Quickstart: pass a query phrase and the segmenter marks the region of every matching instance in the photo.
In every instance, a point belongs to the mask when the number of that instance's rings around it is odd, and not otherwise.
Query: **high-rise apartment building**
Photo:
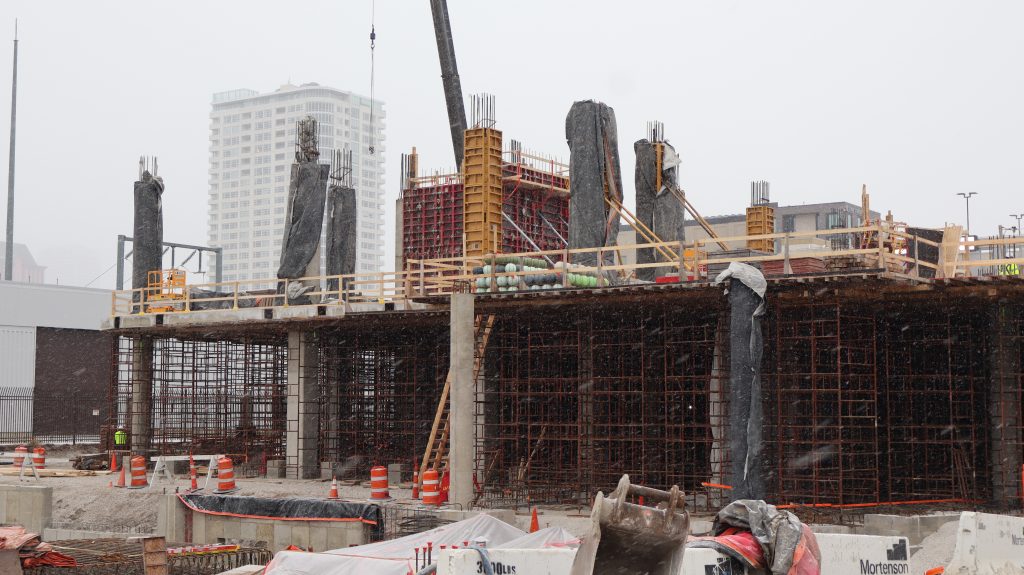
[[[294,161],[296,122],[308,114],[319,122],[320,162],[329,163],[333,149],[350,149],[353,153],[353,184],[357,192],[358,243],[356,273],[381,271],[384,254],[383,217],[384,187],[384,105],[359,95],[311,83],[299,86],[285,85],[273,92],[262,94],[247,88],[214,94],[210,116],[209,245],[223,247],[223,281],[250,280],[275,279],[279,261],[291,166]],[[321,249],[321,271],[326,252]]]

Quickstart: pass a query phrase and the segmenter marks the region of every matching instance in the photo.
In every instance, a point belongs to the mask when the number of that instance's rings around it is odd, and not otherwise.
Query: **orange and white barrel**
[[[423,475],[423,481],[422,500],[424,505],[436,506],[440,505],[438,472],[433,469],[427,469]]]
[[[15,450],[15,455],[13,459],[13,462],[16,468],[20,468],[23,464],[28,451],[27,447],[24,445],[18,445]]]
[[[380,466],[371,467],[371,500],[386,500],[390,499],[388,481],[387,471],[386,467]]]
[[[129,489],[135,489],[144,488],[148,486],[146,470],[146,459],[142,456],[136,456],[131,458],[130,465],[131,480],[128,486]]]
[[[34,454],[32,457],[33,464],[37,470],[41,470],[45,469],[45,449],[41,447],[34,449]]]
[[[217,460],[218,468],[218,488],[213,492],[217,494],[226,494],[239,490],[234,481],[233,465],[232,461],[229,457],[223,456]]]

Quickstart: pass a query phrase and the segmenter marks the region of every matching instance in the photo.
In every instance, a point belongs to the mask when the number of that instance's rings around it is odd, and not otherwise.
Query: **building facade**
[[[15,243],[13,251],[13,261],[12,270],[13,276],[10,280],[16,282],[39,284],[45,283],[45,266],[38,265],[27,246],[19,243]],[[2,271],[5,267],[6,242],[0,241],[0,279],[2,279]]]
[[[279,262],[291,166],[294,160],[296,122],[309,114],[319,122],[319,149],[322,163],[329,163],[332,151],[347,149],[353,151],[353,184],[357,192],[358,242],[356,272],[376,272],[382,269],[384,253],[384,196],[385,156],[383,103],[363,96],[311,83],[298,86],[287,84],[268,94],[245,89],[214,94],[210,119],[210,146],[208,232],[209,245],[223,248],[223,281],[254,281],[275,279]],[[323,274],[325,250],[321,250],[321,269]]]

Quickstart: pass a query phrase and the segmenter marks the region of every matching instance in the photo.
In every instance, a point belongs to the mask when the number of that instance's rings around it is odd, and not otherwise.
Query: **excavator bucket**
[[[682,492],[675,485],[669,492],[630,484],[628,475],[624,475],[615,490],[606,497],[601,491],[597,494],[591,514],[592,524],[590,533],[584,537],[573,563],[571,575],[620,575],[626,573],[641,575],[675,575],[681,568],[686,539],[689,533],[689,517],[684,507]],[[628,501],[630,497],[641,498],[657,507],[634,504]]]

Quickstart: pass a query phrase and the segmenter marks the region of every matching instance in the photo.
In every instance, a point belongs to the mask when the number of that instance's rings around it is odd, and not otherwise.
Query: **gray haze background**
[[[749,180],[769,179],[774,200],[787,204],[846,199],[857,204],[861,183],[868,184],[874,208],[916,225],[939,226],[947,221],[964,222],[964,202],[955,192],[978,191],[971,203],[973,233],[994,235],[997,225],[1015,223],[1007,214],[1024,211],[1021,170],[1024,145],[1023,2],[878,1],[860,2],[782,1],[519,1],[448,0],[464,94],[486,91],[497,95],[499,128],[531,149],[567,158],[563,120],[573,100],[595,98],[616,109],[628,195],[632,193],[633,141],[643,136],[645,121],[659,118],[682,156],[681,182],[704,215],[742,212],[749,200]],[[207,217],[208,117],[212,92],[244,87],[267,92],[290,80],[368,93],[371,1],[4,1],[0,7],[0,152],[6,169],[12,31],[17,16],[20,29],[16,241],[28,244],[52,282],[83,285],[113,264],[116,234],[131,234],[131,192],[139,154],[156,154],[168,188],[164,196],[165,240],[205,244]],[[377,0],[377,97],[385,101],[387,116],[387,251],[392,254],[400,153],[416,144],[424,168],[450,168],[453,163],[428,2],[424,0]],[[113,271],[93,285],[113,287]]]

